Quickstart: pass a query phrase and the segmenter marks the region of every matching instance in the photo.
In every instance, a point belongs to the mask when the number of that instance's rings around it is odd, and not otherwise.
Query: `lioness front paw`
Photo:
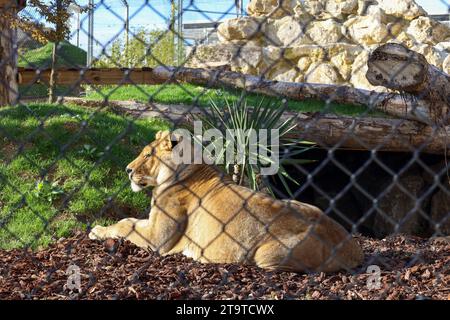
[[[100,226],[95,226],[91,231],[89,234],[89,238],[92,240],[104,240],[107,238],[106,233],[106,227]]]

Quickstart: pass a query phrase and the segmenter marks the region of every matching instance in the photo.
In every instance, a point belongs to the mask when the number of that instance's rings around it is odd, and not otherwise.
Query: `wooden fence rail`
[[[101,85],[137,84],[147,84],[151,85],[164,83],[165,79],[158,79],[151,68],[126,69],[116,68],[93,68],[91,69],[59,69],[57,72],[57,84],[62,85],[75,86],[80,84]],[[19,84],[28,85],[39,83],[49,84],[51,70],[49,69],[40,70],[25,68],[19,68]]]

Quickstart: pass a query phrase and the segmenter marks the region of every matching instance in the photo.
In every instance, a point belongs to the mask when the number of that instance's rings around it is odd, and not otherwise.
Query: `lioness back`
[[[263,268],[296,271],[333,271],[345,268],[353,268],[362,262],[363,255],[359,247],[343,227],[325,215],[316,207],[295,201],[284,201],[276,200],[269,196],[229,182],[224,182],[218,176],[200,185],[187,184],[184,180],[183,185],[198,196],[191,199],[187,209],[188,221],[184,237],[173,251],[181,252],[197,260],[205,262],[230,263],[234,262],[255,264]],[[207,167],[202,169],[209,171]]]

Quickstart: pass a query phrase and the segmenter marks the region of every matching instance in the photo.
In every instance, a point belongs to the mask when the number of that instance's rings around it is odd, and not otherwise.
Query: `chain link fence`
[[[0,142],[0,298],[5,299],[231,299],[445,299],[449,298],[450,198],[448,167],[448,80],[450,27],[432,18],[416,1],[291,1],[263,0],[241,1],[84,1],[0,1],[2,15],[0,63],[1,87]],[[47,44],[41,36],[53,36]]]

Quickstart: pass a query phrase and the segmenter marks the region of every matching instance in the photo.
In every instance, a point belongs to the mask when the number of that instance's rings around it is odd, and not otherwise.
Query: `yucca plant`
[[[241,185],[246,185],[255,190],[266,190],[273,194],[273,190],[268,180],[261,176],[261,170],[274,162],[270,155],[276,147],[284,152],[274,161],[278,161],[278,170],[277,175],[290,196],[293,197],[293,193],[288,184],[288,180],[299,186],[299,182],[290,176],[285,169],[285,165],[302,164],[312,161],[308,160],[295,158],[300,154],[314,147],[314,143],[303,141],[296,141],[287,137],[296,130],[295,117],[282,118],[287,105],[285,99],[277,104],[267,102],[263,99],[254,107],[250,107],[247,100],[243,94],[240,99],[231,102],[220,97],[210,100],[210,106],[202,115],[193,115],[194,119],[202,122],[203,130],[212,129],[219,130],[224,138],[232,130],[235,134],[235,141],[224,140],[218,143],[212,156],[217,164],[222,164],[226,172],[232,175],[235,182]],[[266,129],[267,135],[266,143],[261,143],[258,138],[256,142],[257,146],[251,146],[255,141],[251,136],[251,128],[260,133],[260,129]],[[228,147],[233,147],[234,157],[234,162],[230,162],[225,155]],[[278,144],[272,144],[271,129],[278,133]],[[267,151],[264,154],[254,151],[262,149]],[[205,151],[210,152],[210,148],[204,146]],[[249,161],[251,159],[257,161]]]

